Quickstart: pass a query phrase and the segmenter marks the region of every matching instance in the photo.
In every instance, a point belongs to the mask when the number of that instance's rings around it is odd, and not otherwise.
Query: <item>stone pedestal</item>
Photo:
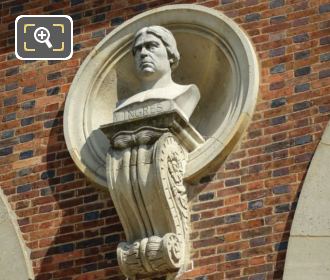
[[[107,157],[107,177],[110,193],[126,234],[127,242],[120,243],[117,249],[118,262],[123,273],[130,279],[145,279],[167,275],[168,279],[174,278],[180,270],[184,270],[189,258],[188,237],[189,227],[188,223],[189,219],[188,206],[186,191],[186,187],[183,181],[188,153],[204,141],[197,131],[196,131],[176,110],[143,118],[114,123],[101,127],[111,144]]]

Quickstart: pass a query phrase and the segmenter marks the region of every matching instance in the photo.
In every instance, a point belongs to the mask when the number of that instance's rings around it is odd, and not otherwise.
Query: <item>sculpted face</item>
[[[133,47],[133,51],[134,55],[136,69],[139,75],[142,79],[153,80],[159,79],[159,78],[168,73],[171,73],[171,69],[167,51],[162,41],[157,37],[152,34],[148,33],[143,33],[137,38]]]

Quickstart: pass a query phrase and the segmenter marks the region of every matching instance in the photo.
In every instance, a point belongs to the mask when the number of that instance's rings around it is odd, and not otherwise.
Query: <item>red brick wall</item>
[[[75,74],[84,59],[98,42],[117,25],[138,13],[174,1],[110,0],[89,1],[79,0],[64,1],[52,0],[18,1],[2,1],[0,13],[0,184],[18,218],[19,225],[27,246],[31,249],[31,258],[36,279],[124,279],[117,267],[115,250],[119,241],[125,239],[122,229],[109,195],[94,188],[75,167],[66,148],[63,135],[63,110],[65,98]],[[209,280],[226,279],[281,279],[282,275],[290,228],[299,193],[311,159],[330,115],[330,99],[329,84],[330,66],[329,5],[326,0],[270,0],[248,0],[244,1],[226,0],[212,0],[199,3],[222,11],[240,25],[250,36],[260,59],[261,71],[261,82],[258,103],[251,123],[242,140],[215,174],[210,174],[201,180],[200,185],[190,187],[192,232],[191,241],[194,268],[181,279]],[[19,61],[14,54],[14,19],[21,14],[70,14],[74,20],[74,55],[69,61]]]

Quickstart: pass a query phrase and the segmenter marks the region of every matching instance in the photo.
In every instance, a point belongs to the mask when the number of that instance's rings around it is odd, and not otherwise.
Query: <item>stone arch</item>
[[[285,265],[284,280],[307,280],[311,279],[315,280],[330,279],[330,179],[329,175],[330,167],[330,121],[326,128],[312,160],[302,188],[291,230]]]
[[[6,198],[2,191],[0,191],[0,279],[5,280],[27,280],[33,279],[33,275],[31,262],[28,256],[28,250],[24,243],[16,221],[16,217],[12,210],[7,202]]]

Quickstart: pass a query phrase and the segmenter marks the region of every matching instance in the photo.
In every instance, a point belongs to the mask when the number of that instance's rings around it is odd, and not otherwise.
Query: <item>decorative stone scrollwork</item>
[[[188,206],[186,190],[183,180],[187,158],[187,151],[177,140],[169,129],[148,127],[142,126],[141,128],[131,131],[122,131],[114,134],[110,140],[114,147],[110,149],[107,158],[109,189],[116,208],[122,222],[128,242],[120,243],[117,250],[118,262],[124,274],[133,279],[143,279],[147,277],[170,274],[177,271],[185,265],[189,249],[186,243],[188,235]],[[109,136],[109,125],[102,129]]]
[[[120,266],[125,275],[132,278],[137,277],[144,277],[150,275],[154,275],[168,273],[172,273],[178,270],[184,261],[184,255],[182,241],[178,236],[173,233],[167,233],[163,238],[156,236],[152,236],[135,242],[131,244],[124,242],[119,244],[117,251],[117,254]]]

